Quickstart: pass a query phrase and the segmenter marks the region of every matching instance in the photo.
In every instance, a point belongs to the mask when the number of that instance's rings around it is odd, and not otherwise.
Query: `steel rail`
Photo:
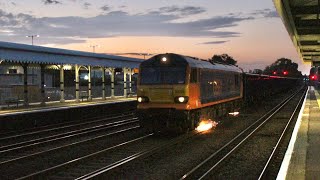
[[[233,143],[246,133],[257,124],[263,121],[262,124],[261,124],[257,126],[258,128],[260,127],[267,121],[277,112],[287,103],[299,92],[300,92],[301,89],[296,92],[290,95],[285,99],[269,111],[266,113],[252,124],[240,133],[226,144],[214,153],[210,155],[210,156],[200,163],[195,167],[181,177],[180,180],[185,179],[188,177],[197,170],[210,160],[215,157],[221,152],[227,148]],[[219,161],[204,174],[198,179],[201,179],[203,178],[210,172],[228,156],[231,154],[231,151]],[[232,152],[244,142],[244,138],[237,146],[232,149]],[[252,131],[245,139],[249,138],[253,133]],[[256,131],[257,128],[256,127],[254,131]]]
[[[69,161],[43,170],[30,174],[26,176],[21,177],[16,180],[19,180],[33,178],[37,176],[39,176],[43,174],[48,174],[53,171],[57,171],[56,170],[67,166],[71,166],[72,164],[79,163],[86,160],[90,158],[94,158],[94,156],[97,156],[106,152],[117,148],[137,141],[142,140],[153,135],[154,134],[149,134],[147,135],[127,141],[123,143],[118,144],[114,146],[107,148],[97,152],[75,159]]]
[[[6,164],[12,162],[19,160],[22,160],[28,158],[34,157],[34,156],[50,152],[64,148],[69,147],[83,143],[93,141],[98,139],[105,138],[105,137],[117,134],[128,131],[133,130],[141,127],[139,126],[135,126],[133,127],[129,127],[131,128],[124,129],[114,132],[102,135],[92,138],[80,141],[75,142],[61,146],[60,146],[53,148],[42,151],[27,155],[12,159],[0,162],[0,165]],[[136,123],[139,120],[135,120]],[[120,126],[118,123],[117,126]]]
[[[87,174],[75,179],[76,180],[85,180],[89,179],[94,178],[104,173],[120,166],[127,163],[137,159],[141,157],[151,155],[159,151],[159,150],[167,148],[177,143],[185,140],[195,136],[196,135],[200,134],[200,132],[199,132],[194,131],[189,134],[183,135],[185,136],[180,136],[176,138],[169,140],[169,142],[167,142],[163,143],[158,146],[153,147],[143,151],[136,153],[118,161],[99,169],[93,172]]]
[[[86,121],[94,119],[93,121],[85,122],[81,122],[77,124],[70,124],[71,122],[67,123],[61,123],[50,126],[43,126],[40,128],[44,130],[42,130],[36,131],[13,135],[9,136],[1,137],[0,140],[0,141],[5,140],[21,137],[26,136],[42,133],[51,131],[60,130],[65,129],[63,128],[68,128],[85,125],[93,123],[95,123],[107,120],[111,120],[115,118],[119,118],[129,116],[134,114],[131,112],[128,114],[123,115],[123,112],[122,114],[118,116],[114,116],[100,119],[95,118],[91,118],[83,121]],[[51,126],[55,126],[53,128],[45,129],[42,128],[53,127]],[[10,132],[13,133],[18,133],[21,131],[13,131],[15,132]],[[29,129],[28,131],[36,129],[37,130],[37,128],[33,128],[35,129]],[[9,134],[11,133],[7,133],[5,134]],[[67,125],[65,124],[69,124],[70,125]],[[66,126],[60,126],[63,125],[64,125]],[[22,131],[25,132],[26,130]],[[3,134],[0,135],[2,136]],[[99,118],[101,118],[100,116]],[[59,127],[56,127],[57,126]]]
[[[282,141],[285,134],[286,133],[289,126],[293,119],[293,118],[297,111],[299,106],[300,106],[301,102],[304,98],[307,94],[306,93],[306,89],[304,93],[306,95],[304,96],[302,96],[299,101],[290,117],[289,121],[287,123],[276,144],[273,149],[273,150],[268,159],[263,169],[260,174],[259,178],[258,178],[259,180],[262,179],[262,178],[265,174],[266,169],[268,168],[271,161],[275,154],[275,153],[279,146],[281,141]]]
[[[202,179],[207,175],[216,167],[224,160],[229,156],[241,145],[247,140],[269,120],[283,108],[289,101],[301,91],[301,89],[298,91],[293,95],[286,101],[277,109],[269,116],[256,128],[248,135],[230,151],[222,158],[201,176],[199,179],[200,180]]]
[[[107,128],[109,128],[113,127],[118,124],[121,124],[133,121],[133,119],[137,119],[138,118],[132,118],[132,119],[128,119],[110,123],[104,124],[99,125],[82,129],[76,130],[71,131],[41,138],[35,139],[17,143],[4,146],[1,146],[0,149],[0,154],[3,153],[24,148],[29,147],[36,145],[40,145],[41,144],[50,142],[63,139],[81,135],[94,132],[97,131]]]

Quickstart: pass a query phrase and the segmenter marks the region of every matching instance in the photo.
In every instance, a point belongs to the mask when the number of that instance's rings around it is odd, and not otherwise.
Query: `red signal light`
[[[312,76],[311,77],[312,80],[317,80],[317,76],[314,75]]]
[[[276,75],[278,73],[275,71],[274,70],[273,75]]]
[[[286,75],[289,73],[286,71],[284,71],[283,74]]]

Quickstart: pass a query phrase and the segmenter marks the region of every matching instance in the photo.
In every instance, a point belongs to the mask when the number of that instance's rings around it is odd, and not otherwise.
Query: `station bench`
[[[135,95],[135,93],[133,92],[127,92],[127,97],[131,97]]]
[[[86,98],[88,102],[88,100],[89,96],[87,91],[80,91],[80,94],[79,95],[83,102],[84,97],[85,98]]]
[[[23,104],[24,100],[19,100],[21,99],[10,97],[12,98],[8,98],[4,100],[5,104],[7,104],[8,108],[11,104],[15,104],[17,108],[19,105],[19,103]]]

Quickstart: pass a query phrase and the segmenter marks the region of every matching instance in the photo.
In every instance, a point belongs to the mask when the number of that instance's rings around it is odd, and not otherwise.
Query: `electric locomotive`
[[[140,64],[137,92],[137,99],[138,103],[137,112],[140,121],[140,125],[145,129],[152,132],[167,131],[183,132],[195,129],[202,119],[210,119],[227,113],[238,107],[243,96],[243,91],[242,70],[236,66],[216,63],[176,54],[168,53],[170,54],[159,54],[145,61]]]

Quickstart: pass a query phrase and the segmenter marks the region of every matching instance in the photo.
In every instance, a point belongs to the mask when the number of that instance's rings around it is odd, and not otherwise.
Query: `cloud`
[[[255,12],[248,14],[250,15],[259,17],[260,16],[264,17],[265,18],[278,18],[279,16],[277,12],[276,11],[276,10],[269,9],[267,8],[268,9],[259,10],[253,11]]]
[[[86,2],[84,3],[83,4],[83,8],[85,9],[89,9],[89,7],[93,4],[91,4],[87,2]]]
[[[173,6],[168,6],[166,7],[161,7],[159,10],[160,13],[171,13],[183,16],[199,14],[207,11],[205,9],[201,7],[187,6],[183,7]]]
[[[22,36],[25,40],[25,35],[32,34],[40,34],[40,37],[38,41],[45,41],[48,45],[52,40],[56,44],[65,44],[73,42],[82,42],[88,38],[102,38],[120,36],[155,36],[178,37],[206,37],[227,38],[240,36],[240,32],[223,30],[222,28],[238,26],[238,23],[254,19],[252,16],[244,17],[232,15],[218,16],[186,22],[175,22],[173,21],[182,18],[176,14],[170,14],[155,12],[148,12],[144,14],[129,14],[123,11],[113,11],[93,17],[78,17],[74,16],[60,17],[37,17],[21,13],[17,14],[7,13],[1,10],[0,11],[0,26],[7,31],[5,32],[0,32],[0,39],[5,40],[9,38],[17,38],[15,39],[20,40]],[[8,35],[6,32],[10,32],[10,37]]]
[[[45,3],[44,4],[48,5],[49,4],[63,4],[59,1],[55,0],[41,0]]]
[[[200,43],[203,44],[207,45],[210,44],[222,44],[230,41],[228,40],[224,41],[215,41]]]
[[[104,11],[110,11],[111,9],[111,7],[107,5],[105,5],[100,8],[100,9]]]

